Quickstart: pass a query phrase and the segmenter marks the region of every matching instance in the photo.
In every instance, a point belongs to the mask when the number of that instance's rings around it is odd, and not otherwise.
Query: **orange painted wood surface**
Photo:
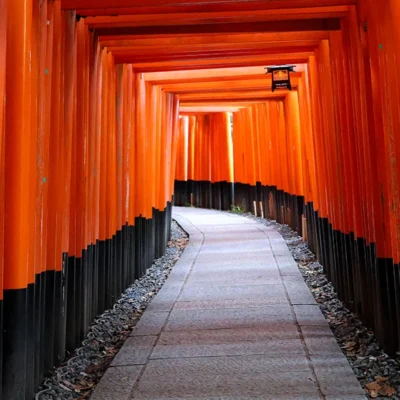
[[[155,210],[162,211],[173,198],[174,180],[241,183],[254,186],[259,183],[303,198],[334,230],[375,245],[377,257],[400,263],[400,74],[394,66],[400,61],[400,6],[397,0],[389,0],[378,8],[373,0],[236,1],[183,1],[150,0],[144,4],[125,0],[54,0],[0,0],[0,289],[21,289],[34,282],[38,274],[45,271],[62,271],[62,254],[80,258],[88,246],[113,237],[127,224],[134,226],[136,217],[151,219]],[[296,72],[292,74],[293,91],[271,92],[271,77],[264,74],[265,65],[294,63]]]
[[[28,281],[29,239],[29,227],[33,217],[26,196],[25,192],[30,186],[30,164],[36,165],[36,160],[31,158],[31,150],[30,141],[34,139],[35,132],[31,132],[31,95],[31,75],[29,55],[31,48],[32,7],[30,0],[19,0],[17,1],[7,1],[7,42],[14,44],[6,48],[6,103],[5,128],[6,132],[5,139],[5,192],[4,227],[5,231],[4,240],[4,289],[21,289],[26,288]]]
[[[6,70],[7,62],[6,64],[7,48],[7,0],[0,0],[0,8],[2,12],[0,16],[0,300],[3,299],[4,275],[4,204],[5,196],[4,192],[5,166],[4,164],[5,160],[5,147],[6,115],[5,111],[6,101]],[[30,261],[32,264],[32,256]]]

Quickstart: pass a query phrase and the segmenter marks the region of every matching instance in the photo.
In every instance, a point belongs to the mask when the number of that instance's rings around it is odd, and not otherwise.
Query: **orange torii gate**
[[[389,352],[397,352],[400,340],[400,236],[399,221],[400,131],[399,71],[393,67],[400,58],[399,1],[388,0],[378,8],[373,0],[278,0],[266,1],[174,0],[149,0],[141,3],[128,0],[0,0],[0,231],[1,357],[2,399],[29,399],[47,371],[78,345],[95,316],[111,306],[125,288],[143,274],[154,258],[163,254],[168,239],[172,201],[190,203],[192,192],[202,206],[226,209],[235,204],[259,211],[302,232],[319,258],[342,299],[369,325]],[[265,65],[296,64],[292,91],[270,92],[271,78],[263,74]]]

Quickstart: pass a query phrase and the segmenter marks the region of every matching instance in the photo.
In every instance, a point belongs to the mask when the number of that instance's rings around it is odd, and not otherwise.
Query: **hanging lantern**
[[[292,90],[290,78],[290,72],[294,72],[294,66],[286,65],[282,66],[266,67],[267,71],[266,74],[272,73],[272,93],[277,89],[285,89]]]

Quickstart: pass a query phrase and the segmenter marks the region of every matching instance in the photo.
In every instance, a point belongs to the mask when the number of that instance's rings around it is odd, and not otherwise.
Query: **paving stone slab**
[[[200,397],[195,396],[195,397],[189,396],[191,397],[152,397],[152,400],[321,400],[321,398],[318,394],[312,395],[306,395],[304,396],[299,394],[295,395],[284,395],[268,394],[264,394],[261,396],[252,396],[250,397],[241,395],[239,396],[234,396]],[[349,398],[349,400],[359,400],[358,396],[357,398]]]
[[[123,367],[110,367],[100,381],[90,398],[92,400],[130,400],[133,388],[137,381],[144,366],[125,366]]]
[[[294,291],[289,291],[289,297],[291,304],[296,305],[315,305],[317,304],[314,298],[311,293],[308,294],[292,290]]]
[[[131,336],[135,336],[142,335],[140,336],[154,335],[158,335],[163,327],[167,319],[169,312],[165,312],[149,311],[147,310],[134,328],[132,332]]]
[[[194,310],[217,309],[231,308],[238,309],[242,309],[262,307],[273,305],[288,304],[288,301],[286,297],[263,297],[261,298],[243,298],[224,300],[219,300],[201,301],[203,300],[195,301],[179,301],[175,303],[174,308],[176,310]]]
[[[246,286],[278,286],[282,288],[281,279],[278,275],[262,279],[251,278],[239,280],[234,278],[233,274],[229,276],[223,282],[222,280],[213,282],[211,281],[201,281],[190,279],[189,278],[184,288],[187,291],[203,289],[219,288],[239,286],[241,287]],[[272,288],[273,291],[276,288]]]
[[[264,257],[258,253],[253,251],[254,257],[250,254],[242,255],[244,254],[239,254],[233,258],[230,259],[218,253],[213,254],[200,252],[195,264],[195,268],[199,268],[200,265],[203,268],[209,267],[210,270],[213,266],[215,271],[223,271],[230,267],[233,269],[237,269],[240,265],[241,267],[240,271],[247,270],[253,268],[258,268],[271,269],[272,266],[277,270],[277,265],[274,258],[271,254],[266,254]]]
[[[232,329],[212,330],[169,332],[163,332],[160,337],[156,346],[151,356],[152,359],[165,358],[199,357],[236,355],[265,354],[299,354],[304,356],[304,349],[295,325],[289,328],[286,325],[273,327],[274,329],[253,328],[247,329]]]
[[[246,327],[267,327],[278,323],[293,324],[295,323],[289,304],[283,304],[275,306],[270,306],[263,308],[235,309],[196,310],[173,310],[168,320],[165,330],[168,331],[191,330],[214,329],[236,329]]]
[[[197,267],[191,274],[187,284],[199,283],[204,282],[208,284],[221,285],[226,286],[230,284],[242,285],[257,284],[281,284],[281,279],[277,270],[271,271],[261,267],[257,269],[245,270],[236,270],[230,271],[228,277],[226,271],[217,270],[212,274]]]
[[[291,255],[291,253],[286,244],[284,242],[281,244],[275,244],[271,245],[271,247],[272,251],[275,256],[287,256]]]
[[[212,274],[216,271],[225,272],[227,275],[236,271],[241,271],[245,270],[251,272],[255,272],[261,269],[265,272],[273,276],[277,276],[280,275],[277,265],[273,261],[269,262],[265,260],[258,261],[249,259],[246,261],[236,259],[230,262],[225,260],[220,264],[217,262],[209,262],[199,259],[198,258],[192,270],[195,273],[200,272]]]
[[[150,312],[170,312],[173,308],[175,304],[176,304],[174,299],[166,299],[162,301],[152,302],[151,302],[147,309]]]
[[[168,278],[167,282],[170,281],[182,283],[187,279],[189,270],[191,266],[189,266],[187,270],[179,269],[173,270]]]
[[[166,296],[179,294],[179,293],[182,289],[184,285],[184,282],[172,280],[167,280],[166,282],[160,290],[157,295],[161,297],[162,296],[166,295]]]
[[[178,282],[185,281],[193,264],[195,260],[195,255],[188,255],[179,265],[175,265],[168,278],[166,283],[173,281],[174,282]]]
[[[253,342],[273,340],[279,339],[284,340],[300,339],[300,335],[297,329],[296,325],[277,324],[272,326],[266,327],[243,328],[233,329],[209,330],[171,332],[163,331],[158,340],[157,345],[183,345],[197,343],[214,344],[244,342]]]
[[[347,360],[341,352],[340,354],[320,355],[311,355],[311,361],[317,378],[323,394],[328,395],[342,396],[345,395],[364,395],[364,391],[361,387],[356,377]]]
[[[185,287],[179,296],[178,301],[216,300],[226,300],[235,299],[243,297],[248,298],[271,297],[285,297],[285,292],[282,285],[257,285],[255,286],[227,286],[223,287],[219,286],[211,288],[209,287],[194,288],[187,290]]]
[[[151,399],[163,397],[202,397],[211,398],[221,396],[229,396],[242,399],[248,396],[262,396],[267,393],[277,395],[316,395],[317,391],[305,357],[276,358],[264,356],[234,356],[226,357],[181,358],[172,360],[150,360],[134,393],[134,399]]]
[[[128,338],[113,360],[110,366],[121,366],[138,365],[142,365],[146,363],[154,347],[157,337],[155,336],[134,336]]]
[[[233,225],[229,226],[216,226],[209,229],[207,228],[202,228],[204,236],[204,246],[216,246],[218,247],[222,245],[226,246],[229,250],[239,244],[249,245],[254,247],[255,241],[260,245],[260,249],[264,248],[270,250],[270,244],[264,233],[258,231],[255,226],[244,225],[240,226]]]
[[[224,243],[207,243],[202,246],[202,252],[207,253],[216,253],[227,252],[228,249],[233,257],[237,253],[263,251],[270,254],[274,253],[271,248],[268,242],[264,239],[256,239],[246,242],[239,242],[230,244],[229,248],[227,249],[227,245]]]
[[[182,346],[157,346],[151,356],[151,359],[173,359],[193,357],[206,357],[229,356],[279,354],[283,352],[288,352],[292,354],[300,354],[303,358],[304,352],[300,340],[278,340],[269,340],[268,342],[248,343],[250,342],[212,345],[202,345],[202,344]]]
[[[328,326],[328,322],[325,318],[320,309],[318,305],[295,305],[293,306],[297,321],[300,326],[305,325],[309,326],[312,325],[317,325]]]
[[[304,325],[300,327],[308,350],[311,355],[337,354],[341,354],[341,350],[329,326],[327,325],[312,325],[310,326]]]
[[[153,299],[147,309],[148,312],[153,311],[157,312],[164,311],[171,311],[181,291],[183,286],[183,282],[180,282],[176,284],[170,284],[162,288]]]
[[[270,239],[274,239],[283,240],[283,238],[281,234],[274,228],[270,226],[267,226],[262,224],[258,224],[257,227],[260,230],[268,234],[268,238]]]
[[[351,396],[345,395],[343,396],[326,396],[325,399],[328,400],[367,400],[367,397],[359,395],[357,396]]]
[[[285,284],[289,286],[307,288],[310,292],[310,290],[307,285],[302,276],[286,275],[288,276],[283,276],[282,278]]]
[[[258,250],[256,249],[252,251],[242,252],[234,255],[234,257],[227,257],[226,252],[216,252],[206,251],[202,248],[198,256],[196,264],[199,262],[204,262],[213,264],[217,264],[221,263],[222,266],[231,264],[234,265],[238,263],[244,263],[248,262],[253,263],[260,263],[264,265],[276,264],[275,258],[271,250]]]
[[[216,243],[221,242],[227,242],[230,244],[234,241],[239,241],[239,243],[242,238],[242,242],[248,241],[254,238],[262,239],[269,242],[268,238],[266,238],[264,233],[257,229],[258,224],[241,224],[232,223],[223,225],[214,224],[213,226],[205,225],[201,226],[201,231],[206,234],[205,240],[210,242],[212,241]]]
[[[278,266],[280,272],[284,277],[287,276],[295,276],[300,279],[300,278],[303,279],[300,271],[296,262],[293,258],[291,254],[287,254],[289,255],[275,255],[275,259]]]
[[[285,276],[283,278],[284,284],[288,294],[290,300],[292,304],[303,305],[315,305],[317,304],[312,294],[301,276],[297,277],[293,276]]]

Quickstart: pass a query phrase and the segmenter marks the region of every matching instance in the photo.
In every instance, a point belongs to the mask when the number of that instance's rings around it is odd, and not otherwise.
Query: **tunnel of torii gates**
[[[2,399],[30,399],[45,375],[79,344],[96,315],[111,307],[124,289],[143,274],[155,258],[163,255],[169,236],[172,204],[229,209],[233,204],[287,224],[302,234],[325,268],[341,299],[372,329],[387,352],[394,353],[400,348],[400,212],[400,71],[400,4],[398,0],[325,0],[171,0],[0,0],[0,207],[1,333]],[[264,66],[294,64],[293,90],[271,90],[271,76],[265,74]]]

